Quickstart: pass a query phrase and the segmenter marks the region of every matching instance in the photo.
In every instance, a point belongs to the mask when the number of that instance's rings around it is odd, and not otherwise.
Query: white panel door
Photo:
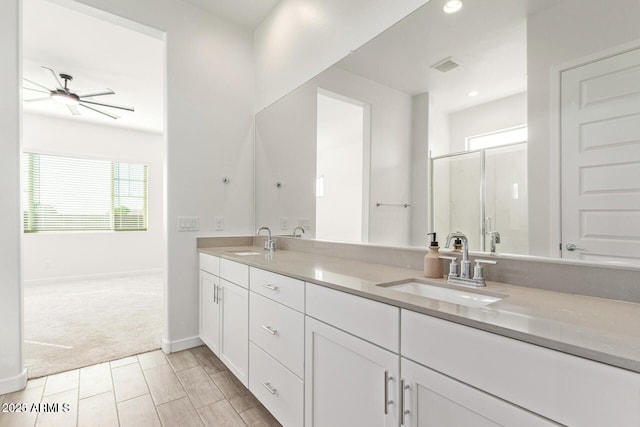
[[[199,335],[201,339],[215,354],[219,356],[220,338],[220,304],[218,299],[219,283],[220,278],[200,269],[200,314]]]
[[[616,261],[640,264],[640,48],[562,72],[561,78],[562,90],[561,96],[562,194],[562,257],[567,258],[600,261]]]
[[[248,303],[249,299],[248,290],[242,287],[221,279],[220,283],[221,287],[218,296],[221,306],[221,335],[220,358],[234,375],[248,388],[248,344],[249,340],[248,333]]]
[[[398,400],[399,356],[347,333],[311,318],[306,317],[305,384],[305,427],[398,427]]]
[[[401,426],[406,427],[433,427],[462,426],[485,427],[514,426],[523,427],[546,426],[555,426],[559,425],[516,406],[406,359],[402,357],[401,368],[403,383],[405,389],[402,401],[404,405],[404,414],[401,419]]]

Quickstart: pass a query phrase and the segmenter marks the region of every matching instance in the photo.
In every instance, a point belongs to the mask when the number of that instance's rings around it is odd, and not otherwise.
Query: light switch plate
[[[181,232],[188,231],[199,231],[199,217],[181,217],[183,216],[179,217],[178,216],[177,231]]]

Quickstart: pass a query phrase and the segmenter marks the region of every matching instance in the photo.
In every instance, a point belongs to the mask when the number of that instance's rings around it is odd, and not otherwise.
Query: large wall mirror
[[[448,232],[463,231],[469,238],[471,250],[633,264],[640,264],[640,25],[640,3],[636,0],[520,0],[464,0],[461,11],[445,14],[443,0],[431,1],[347,57],[256,115],[256,224],[269,226],[276,234],[287,235],[297,226],[306,228],[305,238],[399,246],[428,246],[427,232],[436,231],[442,241]]]

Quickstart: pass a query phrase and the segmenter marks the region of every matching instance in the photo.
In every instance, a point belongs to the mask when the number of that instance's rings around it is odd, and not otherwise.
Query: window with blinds
[[[142,231],[147,229],[147,165],[57,156],[34,153],[25,153],[24,158],[23,176],[24,232],[61,231],[108,230],[120,231]]]

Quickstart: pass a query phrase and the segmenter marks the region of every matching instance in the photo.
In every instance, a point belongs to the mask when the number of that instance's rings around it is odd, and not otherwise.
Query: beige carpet
[[[24,328],[25,342],[24,346],[25,362],[30,379],[111,360],[160,348],[163,325],[163,291],[161,274],[39,284],[24,284]]]

